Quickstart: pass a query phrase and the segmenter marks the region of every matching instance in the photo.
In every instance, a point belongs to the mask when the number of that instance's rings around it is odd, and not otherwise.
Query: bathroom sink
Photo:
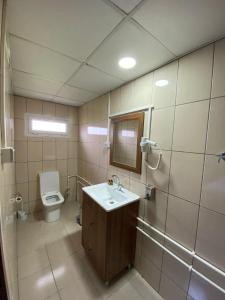
[[[140,197],[124,188],[122,188],[119,191],[117,185],[108,185],[108,183],[102,183],[100,184],[94,185],[82,188],[82,190],[86,193],[96,202],[106,211],[110,211],[120,207],[124,206],[140,199]]]

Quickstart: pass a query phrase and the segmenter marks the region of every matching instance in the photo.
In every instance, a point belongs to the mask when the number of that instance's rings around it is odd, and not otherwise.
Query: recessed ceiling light
[[[159,80],[155,82],[155,85],[159,87],[162,87],[168,85],[168,80]]]
[[[133,68],[136,64],[136,60],[132,57],[124,57],[120,59],[118,63],[121,68],[128,69]]]

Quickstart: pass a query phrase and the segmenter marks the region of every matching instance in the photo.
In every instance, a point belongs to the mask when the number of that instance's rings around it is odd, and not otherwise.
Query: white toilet
[[[50,171],[48,172],[43,172],[39,174],[40,178],[40,190],[42,202],[44,206],[45,212],[45,218],[46,222],[52,222],[57,221],[60,217],[60,211],[61,205],[64,201],[64,199],[60,192],[59,181],[59,172],[57,171]]]

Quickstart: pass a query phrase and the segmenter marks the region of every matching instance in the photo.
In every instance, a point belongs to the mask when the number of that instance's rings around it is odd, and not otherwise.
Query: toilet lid
[[[57,171],[52,171],[48,172],[43,172],[39,174],[40,178],[40,189],[41,195],[42,195],[49,192],[56,191],[56,192],[60,191],[59,186],[59,172]]]

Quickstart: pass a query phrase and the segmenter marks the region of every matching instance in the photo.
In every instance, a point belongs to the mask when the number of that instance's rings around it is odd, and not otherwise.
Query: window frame
[[[27,113],[25,119],[25,129],[27,136],[34,137],[43,137],[68,138],[70,135],[70,128],[68,119],[55,117],[54,116],[44,115],[37,114]],[[66,132],[60,132],[54,131],[56,132],[50,131],[43,131],[33,130],[32,127],[32,122],[34,119],[40,121],[45,121],[60,123],[65,123],[66,125]]]

